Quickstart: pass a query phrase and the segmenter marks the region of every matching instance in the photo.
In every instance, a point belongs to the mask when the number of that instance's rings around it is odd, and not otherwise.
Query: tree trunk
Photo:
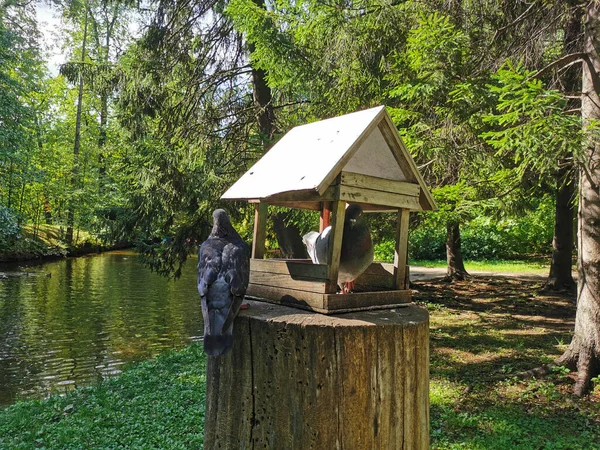
[[[83,74],[85,60],[88,23],[88,11],[86,6],[84,25],[84,30],[82,46],[81,65],[80,69],[78,95],[76,118],[76,124],[74,140],[74,146],[73,153],[74,157],[72,169],[72,189],[75,191],[78,185],[79,157],[81,130],[81,121],[83,94],[84,79]],[[70,201],[67,213],[67,226],[65,238],[67,245],[71,246],[73,242],[73,234],[75,210],[76,202]]]
[[[259,130],[263,140],[265,151],[270,147],[270,143],[275,133],[275,117],[272,102],[272,92],[266,81],[266,74],[264,70],[252,66],[253,98]],[[253,0],[255,4],[261,8],[265,9],[265,0]],[[254,44],[250,43],[248,47],[250,54],[254,53],[255,48]]]
[[[572,258],[574,238],[573,228],[574,218],[574,209],[573,204],[575,183],[572,163],[565,159],[558,163],[559,168],[556,178],[557,185],[553,249],[550,272],[544,288],[548,290],[565,290],[570,291],[576,288],[576,284],[572,276]],[[582,51],[582,40],[581,31],[582,12],[581,8],[574,8],[573,14],[565,25],[563,43],[565,55]],[[563,78],[562,91],[568,95],[581,91],[581,71],[579,65],[574,65],[565,71]],[[578,108],[580,100],[573,99],[569,101],[569,108]],[[574,2],[570,1],[568,6],[575,7]]]
[[[447,225],[447,239],[446,243],[447,259],[447,270],[446,279],[450,281],[464,280],[469,275],[465,269],[462,255],[461,246],[460,228],[458,222],[453,222],[448,224]]]
[[[578,371],[574,392],[579,397],[589,390],[592,378],[600,373],[600,195],[600,143],[593,133],[589,133],[585,146],[582,166],[580,170],[578,223],[578,294],[574,336],[566,352],[556,362]],[[589,2],[585,14],[584,49],[590,60],[583,64],[582,87],[582,120],[584,127],[600,119],[600,81],[597,74],[600,69],[600,58],[595,48],[600,44],[600,5],[596,2]]]
[[[272,101],[272,92],[266,81],[266,74],[264,70],[252,66],[253,98],[258,127],[263,143],[263,148],[265,152],[269,149],[272,143],[273,137],[276,132],[275,117]],[[294,226],[286,225],[288,214],[281,212],[273,216],[274,229],[278,243],[280,249],[284,258],[306,258],[307,254],[298,229]],[[253,0],[256,5],[264,9],[265,5],[265,0]],[[255,49],[254,44],[250,43],[247,47],[251,55]]]
[[[572,165],[564,162],[557,175],[557,186],[554,228],[553,249],[550,271],[548,278],[545,285],[545,289],[558,291],[563,290],[571,291],[575,288],[576,284],[572,276],[572,254],[574,238],[573,233],[574,210],[573,206],[574,190],[573,170]]]
[[[230,352],[220,357],[207,357],[206,417],[204,427],[204,450],[276,449],[297,450],[336,449],[355,450],[374,449],[381,450],[412,449],[425,450],[429,448],[429,371],[428,312],[414,305],[390,310],[369,311],[328,316],[261,302],[249,302],[250,307],[236,318],[234,328],[234,343]]]

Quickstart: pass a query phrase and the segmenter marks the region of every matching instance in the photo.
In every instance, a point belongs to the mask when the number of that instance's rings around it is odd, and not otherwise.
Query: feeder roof
[[[342,171],[394,181],[414,183],[421,187],[420,209],[427,210],[435,209],[435,204],[412,158],[408,152],[384,106],[374,108],[348,114],[295,127],[286,134],[257,162],[235,183],[224,193],[223,199],[265,200],[278,194],[302,191],[322,195]]]

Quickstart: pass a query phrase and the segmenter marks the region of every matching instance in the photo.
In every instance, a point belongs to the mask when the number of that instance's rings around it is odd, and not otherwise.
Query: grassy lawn
[[[544,379],[518,380],[514,374],[550,361],[562,352],[570,340],[575,309],[573,298],[566,296],[536,294],[540,284],[497,277],[492,278],[476,277],[472,281],[452,284],[436,281],[416,282],[415,300],[431,312],[431,449],[528,449],[600,450],[600,386],[588,397],[580,399],[572,395],[573,375],[560,368]],[[41,402],[23,402],[0,411],[0,448],[15,449],[25,448],[72,449],[76,448],[179,449],[202,448],[205,378],[204,358],[199,343],[187,348],[129,368],[119,377],[62,397],[57,396]]]
[[[484,261],[465,261],[465,268],[470,271],[498,272],[503,273],[519,273],[545,275],[549,274],[549,261],[532,261],[510,260],[488,260]],[[410,265],[434,268],[446,268],[447,264],[446,260],[418,260],[416,261],[410,261]]]

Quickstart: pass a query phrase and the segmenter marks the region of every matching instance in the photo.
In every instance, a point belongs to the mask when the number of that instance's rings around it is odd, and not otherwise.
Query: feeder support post
[[[330,221],[331,207],[330,202],[321,202],[320,221],[320,222],[319,232],[321,232],[330,225]]]
[[[255,212],[254,227],[252,249],[252,258],[257,259],[263,259],[265,250],[266,228],[266,223],[268,207],[268,204],[260,202],[255,204]]]
[[[329,282],[326,291],[328,293],[335,293],[337,290],[337,281],[339,270],[344,223],[345,213],[345,201],[338,201],[332,201],[331,227],[329,240],[328,269],[328,278]]]
[[[400,209],[398,213],[397,223],[395,252],[394,263],[394,287],[401,290],[408,289],[409,280],[407,280],[407,265],[408,243],[409,217],[410,213],[409,209]]]

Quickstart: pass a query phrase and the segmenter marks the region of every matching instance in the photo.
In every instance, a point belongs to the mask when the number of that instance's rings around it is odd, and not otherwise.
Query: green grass
[[[204,415],[205,377],[205,359],[200,345],[193,344],[182,351],[165,354],[152,361],[142,363],[129,368],[120,377],[107,380],[96,386],[80,389],[65,396],[54,396],[47,400],[22,402],[0,411],[0,449],[31,449],[35,448],[58,449],[106,449],[110,448],[143,449],[195,449],[202,448]]]
[[[465,261],[465,268],[469,271],[480,271],[506,273],[522,273],[547,275],[549,271],[549,261],[539,262],[541,261],[502,260],[487,260],[485,261]],[[448,263],[444,260],[420,260],[418,261],[410,261],[410,265],[434,268],[446,268]]]

